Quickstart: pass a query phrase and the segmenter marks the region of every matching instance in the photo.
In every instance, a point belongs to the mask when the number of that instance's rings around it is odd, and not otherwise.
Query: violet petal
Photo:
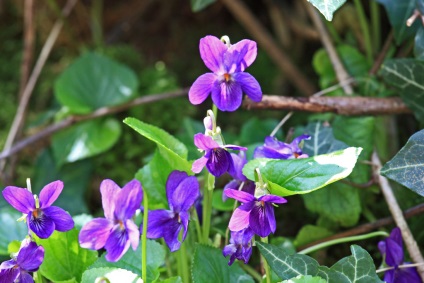
[[[22,241],[21,247],[18,254],[16,261],[20,268],[29,272],[34,272],[38,270],[44,258],[44,249],[42,246],[38,246],[35,242],[33,242],[28,239]]]
[[[253,195],[246,192],[242,191],[227,189],[228,190],[224,190],[224,193],[227,197],[235,199],[243,203],[251,202],[255,200],[255,198]]]
[[[20,269],[18,268],[12,268],[8,269],[2,269],[0,272],[0,282],[8,283],[15,282],[18,278],[20,274]]]
[[[249,40],[245,39],[240,41],[235,44],[231,45],[227,52],[231,54],[233,66],[237,66],[236,70],[231,69],[230,71],[235,72],[242,72],[253,63],[256,58],[257,54],[257,47],[256,42]]]
[[[174,219],[173,220],[169,222],[167,227],[164,229],[164,233],[163,237],[171,252],[173,252],[179,249],[181,245],[181,243],[178,239],[179,234],[181,230],[183,227],[183,225]]]
[[[104,212],[105,217],[108,219],[112,220],[114,219],[115,203],[115,199],[121,189],[115,182],[109,179],[104,179],[100,185],[100,189],[102,197],[102,204]]]
[[[83,226],[79,234],[79,243],[81,247],[89,249],[98,250],[104,247],[111,233],[113,227],[113,223],[109,220],[104,218],[95,218]]]
[[[40,208],[45,208],[51,206],[53,203],[59,196],[62,191],[64,186],[62,181],[58,180],[50,183],[45,186],[44,187],[41,191],[39,195]]]
[[[130,243],[133,250],[136,250],[139,244],[140,238],[140,232],[136,224],[131,219],[127,219],[125,223],[125,226],[127,230]]]
[[[398,244],[398,243],[390,237],[386,239],[386,261],[387,265],[392,266],[397,266],[402,264],[404,259],[404,257],[403,246]]]
[[[71,216],[66,211],[61,208],[55,206],[51,206],[44,209],[43,208],[43,213],[44,213],[46,217],[48,217],[54,221],[55,225],[55,230],[62,232],[65,232],[70,230],[74,228],[74,222]]]
[[[260,102],[262,99],[262,91],[260,86],[258,82],[251,74],[243,72],[233,74],[234,79],[241,87],[242,92],[246,94],[252,101],[256,102]]]
[[[185,172],[181,172],[185,174],[186,178],[179,183],[177,187],[174,186],[173,177],[172,172],[168,179],[166,187],[167,191],[167,196],[169,204],[170,209],[175,212],[188,211],[200,195],[199,184],[195,176],[188,176]]]
[[[24,271],[21,270],[19,278],[19,283],[34,283],[33,277],[28,273]]]
[[[262,206],[254,206],[250,213],[249,217],[249,221],[250,227],[255,233],[261,237],[267,237],[271,232],[270,222],[266,216],[266,212],[264,207]]]
[[[225,82],[225,81],[220,84],[219,87],[212,89],[212,100],[219,110],[224,111],[234,111],[238,109],[241,105],[242,99],[242,90],[240,85],[237,82],[229,80],[231,81]]]
[[[212,151],[211,156],[208,160],[206,164],[206,166],[209,172],[216,177],[218,177],[222,175],[230,169],[230,166],[234,166],[233,165],[230,153],[224,149],[220,148],[217,149]]]
[[[115,196],[115,217],[120,220],[123,221],[132,217],[136,211],[136,210],[140,208],[143,194],[141,185],[139,181],[134,179],[127,183],[119,192],[117,196]]]
[[[250,211],[246,211],[242,210],[239,208],[237,208],[233,213],[231,218],[229,222],[229,226],[228,226],[231,231],[239,231],[249,226],[249,219]]]
[[[3,196],[10,205],[19,211],[25,214],[27,214],[31,212],[31,211],[35,209],[35,202],[34,197],[27,189],[11,186],[7,186],[2,192]]]
[[[194,161],[191,168],[192,172],[196,173],[200,173],[205,166],[208,161],[208,158],[204,156]]]
[[[219,147],[218,143],[211,138],[213,137],[207,136],[201,133],[198,133],[194,135],[194,143],[199,149],[204,150],[214,149]]]
[[[200,40],[199,48],[201,57],[205,64],[211,71],[215,73],[220,72],[222,63],[223,54],[227,51],[227,47],[221,40],[214,36],[206,36]]]
[[[114,262],[118,261],[126,252],[128,249],[130,245],[128,234],[126,230],[121,228],[120,225],[115,225],[112,230],[110,235],[106,242],[105,247],[107,251],[107,253],[105,257],[107,261]]]
[[[192,85],[189,90],[188,94],[189,100],[193,105],[197,105],[200,104],[205,101],[211,92],[215,85],[218,79],[216,75],[212,73],[207,73],[198,77]]]
[[[287,203],[287,200],[284,198],[283,197],[269,194],[262,196],[257,200],[267,202],[280,204]]]
[[[31,231],[33,231],[38,237],[43,239],[47,238],[52,234],[55,229],[55,224],[53,220],[41,212],[36,218],[33,214],[28,214],[27,218],[27,222]]]
[[[147,238],[154,239],[163,237],[164,233],[164,231],[172,220],[174,216],[174,214],[172,211],[160,209],[161,210],[157,210],[149,211],[148,217],[147,234]]]

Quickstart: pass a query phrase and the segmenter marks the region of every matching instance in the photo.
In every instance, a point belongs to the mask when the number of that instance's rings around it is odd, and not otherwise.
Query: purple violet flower
[[[395,268],[386,271],[384,277],[384,281],[388,283],[422,283],[421,279],[415,267],[401,268],[397,266],[404,264],[409,264],[406,262],[404,262],[404,258],[403,243],[402,239],[401,230],[397,227],[392,230],[392,231],[389,237],[382,241],[378,242],[378,247],[380,251],[383,256],[385,255],[385,261],[387,265]]]
[[[44,249],[42,246],[38,246],[28,238],[22,241],[20,249],[16,256],[13,256],[12,260],[4,261],[0,266],[0,282],[8,283],[11,282],[30,283],[35,282],[29,272],[34,272],[38,270],[44,258]]]
[[[254,182],[247,179],[243,174],[242,170],[244,166],[247,162],[246,155],[244,151],[240,151],[238,155],[231,153],[231,155],[234,165],[234,172],[230,172],[231,175],[234,179],[228,183],[224,186],[224,190],[227,189],[233,189],[238,190],[243,182],[244,182],[243,186],[242,186],[241,190],[249,193],[253,195],[255,190],[255,184]],[[222,196],[223,201],[227,201],[227,197],[224,193]]]
[[[248,227],[252,229],[254,233],[262,237],[267,237],[271,232],[274,233],[276,229],[276,222],[274,212],[273,203],[280,204],[286,203],[287,200],[279,196],[268,194],[263,195],[259,197],[255,197],[255,196],[246,192],[236,190],[228,189],[223,192],[228,197],[233,198],[241,202],[243,204],[234,211],[229,223],[229,229],[232,231],[239,231]]]
[[[248,227],[248,228],[238,231],[234,232],[233,230],[231,233],[230,244],[224,247],[223,252],[224,257],[231,255],[229,260],[228,265],[232,265],[235,259],[243,260],[246,265],[251,257],[252,251],[252,240],[254,233],[252,229]]]
[[[74,222],[71,216],[63,209],[55,206],[51,206],[63,190],[63,181],[55,181],[46,185],[40,192],[39,199],[26,189],[12,186],[9,186],[4,189],[2,193],[7,202],[16,209],[26,215],[26,220],[28,228],[36,234],[40,238],[48,238],[53,232],[55,230],[62,232],[70,230],[74,227]]]
[[[300,143],[304,140],[308,140],[312,137],[308,135],[303,135],[296,137],[290,144],[279,141],[275,137],[267,136],[265,139],[265,144],[256,148],[253,157],[256,158],[264,158],[283,159],[306,158],[309,156],[303,153],[299,146]]]
[[[247,150],[247,148],[234,145],[219,145],[212,137],[199,133],[194,136],[194,143],[200,150],[205,151],[205,155],[199,159],[194,162],[192,166],[192,171],[199,174],[205,165],[210,173],[216,177],[220,176],[226,172],[229,172],[230,174],[234,173],[234,165],[233,160],[230,153],[225,149],[240,150]]]
[[[106,260],[113,262],[117,261],[124,255],[131,245],[134,251],[139,243],[140,233],[137,225],[133,222],[132,218],[136,211],[141,206],[142,196],[142,187],[139,181],[133,180],[126,184],[122,189],[112,180],[106,179],[101,183],[100,188],[105,218],[96,218],[84,225],[79,234],[79,242],[81,247],[89,249],[98,250],[104,247],[107,251]]]
[[[244,70],[253,63],[257,54],[257,49],[256,42],[249,40],[243,40],[233,45],[227,44],[214,36],[206,36],[200,40],[199,48],[201,57],[205,64],[213,73],[207,73],[202,75],[194,82],[189,91],[189,99],[192,104],[197,105],[203,102],[211,92],[213,103],[222,111],[234,111],[241,106],[242,99],[242,94],[245,93],[252,100],[256,102],[260,102],[262,98],[262,92],[259,84],[255,78]]]
[[[178,239],[181,229],[183,229],[182,241],[184,241],[186,237],[188,229],[188,224],[190,216],[189,210],[200,196],[199,184],[195,176],[190,176],[186,173],[181,171],[173,171],[169,176],[166,185],[166,192],[170,210],[166,210],[162,209],[150,211],[148,215],[147,238],[150,238],[154,239],[163,237],[171,252],[173,252],[179,249],[181,245],[181,243]]]

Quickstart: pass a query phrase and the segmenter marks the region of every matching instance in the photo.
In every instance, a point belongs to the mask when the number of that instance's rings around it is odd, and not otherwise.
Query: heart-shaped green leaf
[[[308,2],[309,2],[315,6],[324,16],[328,21],[331,21],[333,17],[334,12],[346,2],[346,0],[328,0],[324,1],[320,0],[308,0]]]

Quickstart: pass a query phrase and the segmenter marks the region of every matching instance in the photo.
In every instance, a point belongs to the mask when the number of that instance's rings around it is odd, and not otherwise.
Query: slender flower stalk
[[[141,238],[142,244],[142,250],[141,248],[142,254],[142,276],[143,282],[147,282],[147,233],[148,213],[148,197],[146,191],[143,191],[143,205],[144,211],[143,215],[142,234]]]

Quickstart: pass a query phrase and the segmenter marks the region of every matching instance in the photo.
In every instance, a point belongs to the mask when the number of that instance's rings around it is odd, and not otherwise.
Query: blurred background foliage
[[[254,39],[220,1],[194,13],[190,1],[148,0],[88,0],[78,2],[68,17],[33,93],[21,138],[32,135],[50,124],[75,114],[89,113],[100,107],[121,104],[138,97],[172,91],[190,86],[197,77],[207,71],[199,55],[198,47],[199,39],[209,34],[217,36],[228,35],[234,43],[245,38]],[[187,146],[189,160],[197,158],[198,154],[192,142],[193,134],[203,131],[202,118],[211,106],[210,100],[196,107],[189,103],[187,97],[183,96],[134,107],[110,116],[74,125],[19,152],[16,162],[7,163],[7,176],[1,185],[25,186],[25,179],[30,176],[36,193],[48,182],[58,179],[64,180],[66,188],[57,203],[74,215],[84,213],[99,213],[100,204],[99,185],[102,179],[109,178],[122,185],[131,179],[153,156],[155,145],[122,123],[125,117],[134,117],[144,122],[161,128],[175,136]],[[276,211],[279,222],[276,235],[295,239],[295,245],[300,246],[346,228],[388,216],[389,212],[376,185],[363,190],[339,181],[329,189],[311,194],[304,198],[297,196],[290,197],[290,204]],[[322,46],[319,35],[312,25],[301,1],[245,0],[245,4],[274,37],[279,46],[317,89],[323,89],[338,83],[329,59]],[[383,161],[388,161],[420,126],[412,115],[352,118],[326,114],[296,113],[276,136],[282,140],[291,139],[294,132],[301,132],[315,121],[331,122],[335,138],[351,146],[360,146],[366,148],[361,156],[363,162],[369,159],[374,147],[380,152]],[[19,101],[19,85],[23,43],[24,1],[0,0],[0,104],[2,108],[0,112],[0,146],[3,147]],[[384,97],[398,94],[376,77],[368,73],[374,62],[367,59],[365,43],[353,1],[348,1],[335,15],[333,21],[326,23],[341,59],[350,75],[358,79],[354,94],[365,96]],[[247,110],[243,108],[233,113],[219,113],[219,123],[224,132],[226,142],[248,146],[251,150],[262,142],[287,112],[264,110]],[[264,94],[302,96],[287,77],[259,45],[257,59],[248,70],[260,83]],[[34,51],[33,65],[65,1],[34,1]],[[373,59],[377,55],[390,31],[389,19],[379,4],[380,33],[373,41]],[[228,207],[217,198],[214,202],[215,212],[213,227],[220,233],[225,233],[225,226],[229,219]],[[395,184],[397,195],[403,210],[423,202],[423,198]],[[387,56],[413,56],[413,37],[400,44],[391,46]],[[367,183],[371,178],[369,165],[360,162],[349,181],[358,184]],[[419,227],[424,218],[420,216],[409,220],[418,243],[424,243],[424,231]],[[82,155],[70,156],[83,137],[91,141]],[[82,87],[86,92],[79,101],[69,101],[68,91]],[[103,77],[106,83],[93,90],[83,85]],[[348,252],[348,245],[341,245],[341,249],[333,253],[328,262]],[[368,241],[363,247],[375,252],[376,242]],[[116,77],[127,89],[114,89]],[[216,187],[222,188],[230,178],[220,179]],[[87,98],[96,94],[97,100],[86,106]],[[339,89],[326,95],[338,96],[344,93]],[[0,246],[0,254],[7,254],[7,247]],[[340,204],[329,211],[329,203]],[[83,65],[75,68],[76,61]],[[371,12],[367,7],[366,12],[369,17]],[[362,1],[366,8],[369,1]]]

